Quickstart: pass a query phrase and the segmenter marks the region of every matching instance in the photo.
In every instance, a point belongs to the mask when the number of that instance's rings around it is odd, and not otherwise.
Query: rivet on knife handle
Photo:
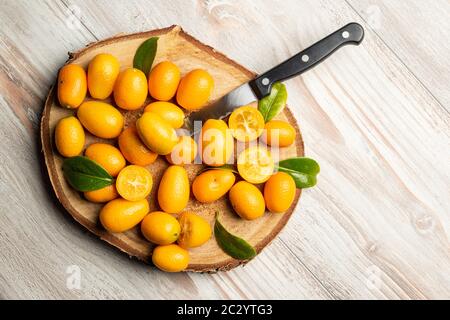
[[[323,61],[335,51],[341,47],[348,44],[359,45],[362,41],[364,37],[364,30],[362,26],[357,23],[351,23],[338,30],[301,52],[249,82],[252,90],[258,99],[261,99],[269,94],[273,83],[279,81],[283,81],[303,73]]]

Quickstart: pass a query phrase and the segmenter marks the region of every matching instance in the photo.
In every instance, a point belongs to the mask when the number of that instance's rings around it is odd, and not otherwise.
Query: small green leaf
[[[223,251],[232,257],[239,260],[248,260],[256,256],[256,251],[251,245],[241,238],[233,235],[226,230],[220,222],[218,218],[218,213],[216,213],[216,218],[214,228],[214,234],[217,242],[219,246]]]
[[[293,178],[296,184],[296,188],[307,188],[315,186],[317,182],[316,176],[320,171],[320,167],[318,163],[314,160],[309,158],[301,157],[297,157],[280,161],[277,165],[277,170],[290,174]]]
[[[219,170],[227,170],[231,171],[236,174],[238,174],[238,172],[235,166],[230,164],[224,164],[224,165],[217,167],[208,167],[208,166],[203,168],[199,171],[197,172],[197,176],[207,171],[212,170],[218,169]]]
[[[152,37],[143,42],[139,47],[136,52],[134,57],[133,64],[134,68],[141,69],[147,77],[150,71],[157,51],[157,45],[158,37]]]
[[[73,188],[79,191],[83,192],[97,190],[110,185],[114,183],[113,178],[102,166],[86,157],[80,156],[75,156],[64,160],[62,168],[66,179]]]
[[[284,84],[279,82],[273,84],[270,94],[262,99],[258,103],[258,109],[264,117],[265,123],[271,120],[282,111],[286,104],[287,98],[287,92],[286,88]]]

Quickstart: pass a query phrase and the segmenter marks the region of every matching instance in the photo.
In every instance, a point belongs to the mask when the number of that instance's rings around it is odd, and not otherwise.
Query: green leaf
[[[114,182],[113,178],[102,166],[86,157],[80,156],[67,158],[63,163],[62,169],[65,177],[71,186],[75,189],[82,192],[97,190],[110,185]]]
[[[282,111],[286,104],[287,98],[287,92],[286,88],[284,84],[279,82],[273,84],[270,94],[262,99],[258,103],[258,109],[264,117],[265,123],[271,120]]]
[[[240,260],[248,260],[256,256],[256,251],[251,245],[241,238],[233,235],[226,230],[220,222],[218,218],[218,213],[216,213],[216,218],[214,228],[214,234],[217,242],[219,246],[225,253],[234,258]]]
[[[301,157],[297,157],[280,161],[277,165],[277,170],[290,174],[293,178],[296,184],[296,188],[307,188],[315,186],[317,182],[317,175],[320,171],[320,167],[318,163],[314,160],[309,158]]]
[[[199,171],[197,172],[197,176],[207,171],[212,170],[218,169],[219,170],[227,170],[231,171],[236,174],[238,174],[238,172],[235,166],[230,164],[224,164],[224,165],[217,167],[208,167],[208,166],[203,168]]]
[[[141,69],[147,77],[150,71],[157,51],[157,45],[158,37],[152,37],[143,42],[139,47],[136,52],[134,57],[133,64],[134,68]]]

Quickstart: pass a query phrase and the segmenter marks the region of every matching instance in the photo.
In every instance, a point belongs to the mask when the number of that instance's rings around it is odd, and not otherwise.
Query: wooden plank
[[[450,32],[450,1],[444,0],[428,1],[425,6],[423,1],[417,0],[403,1],[381,0],[349,0],[347,1],[367,23],[370,27],[407,67],[432,94],[446,110],[450,112],[450,91],[448,85],[450,81],[450,62],[448,58],[450,51],[450,43],[448,39]]]
[[[1,202],[0,229],[2,277],[0,293],[3,298],[339,298],[450,298],[450,293],[449,220],[450,167],[448,162],[450,146],[449,115],[430,93],[427,84],[396,50],[370,28],[345,1],[286,1],[274,0],[257,2],[211,1],[186,2],[104,1],[48,2],[43,5],[22,1],[0,3],[0,77],[1,107],[0,129],[6,145],[0,152],[2,159]],[[288,82],[289,100],[304,134],[307,154],[321,162],[322,170],[318,186],[305,192],[293,218],[277,240],[247,267],[215,275],[167,275],[124,257],[87,234],[63,214],[63,210],[55,205],[39,167],[38,151],[36,147],[37,127],[42,100],[65,58],[65,52],[75,50],[89,42],[122,32],[134,32],[170,25],[175,21],[195,37],[260,73],[351,20],[363,23],[367,30],[366,40],[360,48],[345,48],[325,63],[301,77]],[[66,268],[71,265],[81,266],[82,290],[68,290]],[[71,5],[78,5],[82,24],[71,24],[71,10],[79,10]]]

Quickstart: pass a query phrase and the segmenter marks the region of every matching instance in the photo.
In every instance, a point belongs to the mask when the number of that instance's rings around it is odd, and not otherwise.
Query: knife
[[[261,99],[270,94],[272,86],[275,82],[286,80],[301,74],[317,65],[328,57],[334,52],[341,47],[348,44],[359,45],[362,41],[364,37],[364,29],[359,23],[351,23],[329,35],[313,45],[252,80],[240,86],[199,111],[191,113],[185,120],[184,129],[189,131],[193,135],[200,131],[203,122],[209,119],[221,119],[226,117],[235,109]]]

